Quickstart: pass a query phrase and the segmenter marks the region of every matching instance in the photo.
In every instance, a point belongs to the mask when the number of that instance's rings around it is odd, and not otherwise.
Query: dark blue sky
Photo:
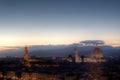
[[[0,45],[26,45],[31,44],[29,45],[38,44],[68,44],[81,41],[82,40],[93,40],[97,39],[104,40],[107,42],[114,43],[118,43],[119,45],[120,39],[119,35],[120,33],[120,0],[0,0],[0,34],[1,38],[0,41]]]

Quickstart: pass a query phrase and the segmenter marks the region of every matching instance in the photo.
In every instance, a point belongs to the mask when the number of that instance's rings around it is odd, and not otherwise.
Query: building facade
[[[97,44],[95,48],[96,49],[94,49],[90,55],[90,56],[87,57],[83,56],[79,56],[78,53],[77,47],[74,51],[74,59],[75,63],[86,62],[105,62],[104,55],[103,57],[103,52],[98,46]]]

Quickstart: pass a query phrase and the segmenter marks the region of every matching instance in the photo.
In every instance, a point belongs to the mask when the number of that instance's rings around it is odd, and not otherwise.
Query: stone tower
[[[26,46],[24,49],[24,59],[27,63],[28,61],[28,50]]]
[[[79,59],[78,54],[78,49],[76,47],[74,50],[74,61],[77,62],[78,62],[78,57]]]

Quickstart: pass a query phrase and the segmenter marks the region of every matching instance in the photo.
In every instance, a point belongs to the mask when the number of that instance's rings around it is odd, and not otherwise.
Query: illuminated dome
[[[95,58],[103,58],[103,52],[98,46],[97,44],[96,47],[92,52],[92,57]]]

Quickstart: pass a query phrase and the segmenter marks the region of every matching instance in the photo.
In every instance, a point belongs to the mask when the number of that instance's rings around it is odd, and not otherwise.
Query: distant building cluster
[[[4,80],[60,80],[58,76],[56,75],[54,75],[50,74],[52,75],[48,74],[38,73],[33,72],[27,73],[29,72],[23,72],[19,75],[21,76],[15,74],[17,73],[13,71],[8,71],[10,72],[6,73],[6,75],[3,75],[0,71],[0,77],[4,77]],[[1,79],[0,78],[0,80],[1,80]]]
[[[105,62],[106,61],[103,55],[103,52],[98,46],[97,44],[96,47],[92,52],[91,54],[90,52],[90,55],[86,57],[87,56],[82,55],[84,56],[79,56],[78,54],[78,50],[76,47],[74,51],[74,56],[69,55],[68,57],[64,58],[62,58],[62,60],[66,60],[70,62],[80,63],[83,62]],[[28,55],[28,51],[27,47],[25,47],[24,52],[24,61],[28,63],[33,62],[38,62],[42,60],[38,58],[29,58]],[[53,60],[54,60],[57,58],[54,56],[50,58]]]
[[[83,55],[84,56],[79,56],[78,54],[78,50],[76,48],[74,51],[74,60],[76,63],[83,62],[105,62],[105,58],[104,58],[102,50],[96,45],[96,47],[88,57],[86,57]]]
[[[66,57],[60,57],[52,56],[52,57],[32,58],[28,57],[29,52],[27,47],[24,48],[24,57],[22,58],[1,58],[0,61],[0,80],[119,80],[120,78],[120,73],[119,75],[120,69],[119,67],[120,65],[119,63],[120,59],[117,60],[115,57],[115,60],[111,59],[108,62],[107,57],[105,60],[103,53],[103,52],[96,44],[96,47],[91,51],[90,55],[86,57],[87,56],[81,55],[83,56],[79,56],[79,53],[77,48],[75,48],[73,52],[73,56],[71,55],[70,55]]]

